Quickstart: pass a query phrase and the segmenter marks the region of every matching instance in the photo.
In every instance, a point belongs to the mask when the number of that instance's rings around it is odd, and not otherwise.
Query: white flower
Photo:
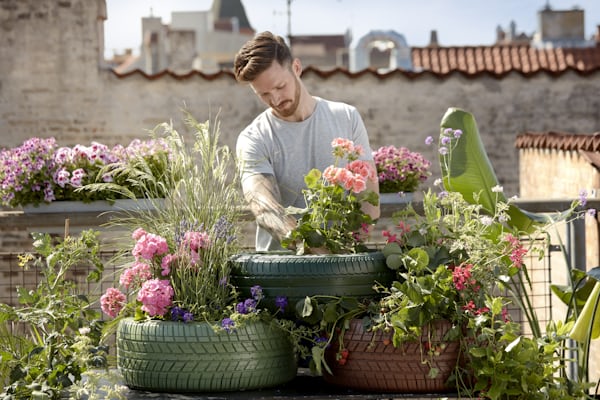
[[[89,327],[81,327],[80,329],[79,327],[79,332],[81,335],[85,335],[89,334],[91,330],[90,329]]]
[[[433,184],[435,185],[433,186],[441,186],[442,182],[443,181],[439,178],[435,180]]]
[[[502,193],[503,191],[503,187],[499,185],[497,185],[491,188],[491,190],[492,192],[497,193]]]
[[[491,226],[493,222],[493,218],[492,218],[488,216],[482,216],[480,219],[481,223],[487,226]]]

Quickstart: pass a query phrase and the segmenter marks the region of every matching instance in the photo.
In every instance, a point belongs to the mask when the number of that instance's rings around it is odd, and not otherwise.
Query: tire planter
[[[285,314],[294,313],[296,303],[308,296],[318,295],[351,296],[362,298],[374,297],[376,293],[372,288],[374,283],[378,282],[384,285],[389,285],[395,279],[395,271],[389,269],[386,265],[385,257],[381,251],[353,254],[317,255],[298,255],[275,253],[244,253],[232,257],[232,282],[244,296],[250,296],[250,288],[255,285],[260,285],[265,295],[265,303],[260,303],[274,311],[274,299],[278,296],[285,296],[289,299]]]
[[[325,353],[325,359],[333,374],[324,372],[324,379],[327,383],[348,388],[380,392],[411,393],[443,393],[457,390],[445,383],[456,367],[460,351],[460,341],[443,342],[443,337],[453,327],[445,320],[435,324],[430,336],[424,328],[420,341],[406,342],[397,348],[391,343],[392,335],[381,332],[365,332],[361,319],[352,319],[343,339],[344,348],[348,350],[348,356],[343,365],[336,361],[336,352],[339,348],[338,343],[333,343]],[[426,347],[435,346],[439,353],[435,355],[426,355]],[[435,379],[429,376],[430,368],[437,368],[439,372]]]
[[[283,384],[295,378],[297,371],[296,358],[290,341],[283,331],[262,322],[250,323],[229,333],[215,333],[210,325],[202,322],[188,323],[165,321],[154,321],[136,322],[131,319],[124,319],[119,324],[117,331],[117,365],[126,385],[133,389],[161,392],[217,392],[236,391],[265,388]]]

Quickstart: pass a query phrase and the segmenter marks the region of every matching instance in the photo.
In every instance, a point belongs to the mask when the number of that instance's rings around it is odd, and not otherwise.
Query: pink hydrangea
[[[152,278],[151,267],[146,263],[137,261],[129,268],[125,269],[122,273],[120,277],[120,284],[126,289],[139,287],[142,283]]]
[[[104,295],[102,295],[100,300],[101,306],[102,311],[107,315],[114,318],[118,315],[126,303],[126,296],[119,290],[115,288],[108,288]]]
[[[164,315],[172,305],[173,295],[174,297],[174,291],[169,281],[168,280],[152,279],[144,282],[137,296],[137,300],[142,303],[141,309],[151,317]]]
[[[170,274],[171,270],[171,265],[175,262],[177,261],[178,257],[177,255],[172,254],[168,254],[162,258],[161,263],[161,275],[163,276],[167,276]]]
[[[136,243],[131,253],[138,259],[139,257],[143,258],[147,260],[152,260],[153,256],[158,256],[166,253],[169,251],[168,244],[165,238],[155,234],[144,232],[139,238]]]

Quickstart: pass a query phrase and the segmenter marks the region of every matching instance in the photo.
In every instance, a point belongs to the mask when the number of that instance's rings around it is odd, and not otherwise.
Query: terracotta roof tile
[[[576,150],[590,152],[600,152],[600,132],[588,134],[574,134],[550,131],[548,132],[527,132],[517,135],[515,142],[515,147],[519,149],[525,149],[529,148],[540,149],[553,149],[567,151]]]
[[[600,46],[588,48],[565,48],[539,49],[524,45],[519,46],[477,46],[455,47],[415,47],[411,49],[413,66],[416,71],[427,71],[439,74],[446,74],[453,71],[459,71],[468,74],[476,74],[484,72],[500,75],[513,71],[521,72],[526,75],[542,71],[558,74],[571,69],[581,73],[589,73],[600,69]]]
[[[476,77],[483,73],[501,77],[513,71],[529,76],[541,72],[545,72],[555,76],[571,70],[583,75],[587,75],[600,71],[600,45],[589,48],[565,48],[543,49],[533,48],[527,45],[518,46],[477,46],[455,47],[417,47],[411,48],[413,70],[399,70],[381,73],[374,69],[352,72],[342,67],[324,70],[314,67],[306,67],[305,72],[315,73],[323,78],[336,73],[342,73],[350,77],[355,77],[369,73],[379,78],[384,79],[396,73],[403,74],[411,79],[429,73],[442,77],[457,72],[463,73],[468,77]],[[223,74],[233,75],[230,70],[223,70],[216,74],[206,74],[198,72],[181,75],[166,70],[153,75],[148,75],[139,70],[126,72],[122,69],[116,67],[113,71],[118,77],[122,78],[139,73],[151,80],[168,74],[178,79],[182,79],[197,75],[207,79],[213,79]],[[297,39],[300,43],[304,38],[298,35]]]

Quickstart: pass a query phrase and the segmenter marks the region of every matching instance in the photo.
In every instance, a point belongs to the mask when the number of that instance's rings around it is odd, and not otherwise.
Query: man
[[[256,251],[281,250],[280,242],[297,224],[296,218],[286,213],[285,207],[292,206],[302,208],[306,207],[302,191],[305,187],[304,177],[313,167],[322,170],[333,163],[331,141],[338,137],[346,138],[363,147],[364,151],[363,159],[369,160],[374,168],[367,132],[361,117],[355,108],[344,103],[334,102],[311,96],[301,80],[302,66],[299,59],[293,58],[284,39],[269,32],[264,32],[257,35],[240,49],[235,58],[234,69],[236,79],[240,82],[248,83],[257,96],[270,108],[261,113],[240,133],[237,143],[237,152],[241,167],[242,190],[257,221]],[[363,209],[375,220],[379,217],[379,207],[364,203]],[[378,180],[367,182],[367,188],[378,193]]]

